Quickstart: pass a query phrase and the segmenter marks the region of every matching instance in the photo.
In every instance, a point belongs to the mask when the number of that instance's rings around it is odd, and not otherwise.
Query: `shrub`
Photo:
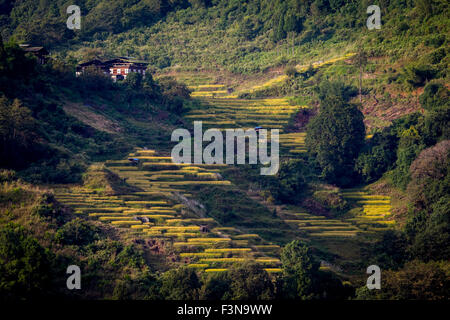
[[[405,79],[407,83],[414,87],[422,86],[428,81],[432,80],[437,74],[437,69],[432,66],[428,64],[415,63],[405,68],[404,73]]]
[[[410,178],[409,172],[409,168],[411,164],[420,152],[424,147],[421,142],[421,138],[417,129],[413,125],[408,129],[402,131],[400,136],[399,146],[397,150],[397,154],[396,167],[392,174],[392,180],[395,185],[405,190]]]
[[[230,287],[230,300],[269,300],[274,298],[275,294],[275,289],[268,274],[261,265],[249,262],[247,262],[240,265],[236,264],[228,271],[231,282]]]
[[[62,223],[63,219],[62,211],[59,204],[56,201],[52,193],[47,193],[41,196],[43,197],[41,198],[39,203],[33,210],[33,214],[35,214],[41,217],[46,218],[53,218],[57,221]]]
[[[447,289],[450,285],[449,281],[448,268],[444,263],[436,262],[425,263],[418,261],[407,262],[404,268],[398,271],[392,271],[390,270],[383,272],[383,286],[382,290],[368,290],[366,286],[357,290],[357,299],[407,300],[447,300],[448,296]]]
[[[298,72],[297,73],[297,69],[293,66],[290,66],[286,68],[285,73],[288,77],[292,78],[296,76]]]
[[[298,202],[304,195],[304,193],[306,186],[305,171],[307,170],[307,166],[303,160],[289,160],[282,163],[279,171],[274,182],[275,183],[270,184],[271,192],[277,200],[282,201],[280,202],[294,203]]]
[[[364,182],[370,183],[378,179],[387,171],[393,169],[396,159],[396,151],[398,143],[398,138],[393,126],[384,129],[381,133],[378,132],[371,138],[358,157],[355,164],[355,168]]]
[[[435,81],[432,81],[426,85],[423,92],[420,97],[420,102],[423,108],[427,110],[435,110],[443,106],[449,106],[450,95],[450,91],[448,90],[446,86],[439,82]]]
[[[33,238],[27,235],[23,227],[13,224],[9,224],[0,228],[0,294],[1,300],[12,300],[16,301],[24,299],[34,299],[41,298],[50,291],[50,281],[49,276],[51,273],[49,256],[47,251]]]
[[[55,240],[60,243],[64,245],[72,245],[81,246],[86,245],[100,238],[100,229],[91,223],[86,221],[79,218],[77,218],[71,221],[70,221],[65,224],[59,229],[55,235]]]
[[[198,298],[199,291],[201,284],[196,274],[195,270],[185,267],[180,267],[182,268],[175,269],[165,272],[162,276],[161,287],[160,291],[164,298],[168,300],[194,300]]]

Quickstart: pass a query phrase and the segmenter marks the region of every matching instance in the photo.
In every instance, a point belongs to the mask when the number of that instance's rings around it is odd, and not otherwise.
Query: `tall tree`
[[[274,298],[274,287],[268,273],[259,265],[255,263],[245,263],[242,265],[237,265],[230,269],[229,274],[231,281],[230,290],[231,288],[231,300],[269,300]]]
[[[194,270],[187,268],[180,268],[178,269],[173,269],[165,273],[162,278],[161,294],[168,300],[194,300],[198,298],[199,290],[201,286],[200,282]]]
[[[366,66],[367,62],[367,55],[363,48],[361,44],[359,44],[358,47],[357,52],[353,58],[353,61],[354,65],[358,67],[359,71],[359,97],[361,103],[362,101],[362,79],[364,67]]]
[[[341,84],[336,82],[331,83],[326,82],[319,88],[320,109],[320,113],[309,122],[307,129],[306,145],[309,153],[317,162],[320,169],[322,178],[331,183],[341,186],[348,185],[353,182],[354,177],[354,163],[365,141],[365,127],[363,121],[364,117],[362,113],[356,105],[346,102],[349,96],[348,88]]]
[[[311,299],[314,295],[314,279],[319,267],[319,263],[315,261],[309,248],[304,243],[297,240],[294,240],[285,246],[282,251],[281,257],[283,272],[283,293],[286,298],[295,299]]]

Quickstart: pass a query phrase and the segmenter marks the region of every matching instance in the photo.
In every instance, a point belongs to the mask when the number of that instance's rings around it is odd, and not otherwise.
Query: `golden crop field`
[[[349,190],[346,190],[342,192],[345,199],[353,202],[362,209],[359,215],[351,220],[358,225],[368,225],[372,230],[381,229],[394,224],[394,220],[390,219],[391,215],[391,204],[390,197],[387,196],[370,194],[367,190],[361,189],[353,189]]]
[[[263,264],[267,271],[273,273],[281,272],[279,257],[280,246],[265,241],[257,234],[245,233],[234,228],[220,225],[213,218],[196,215],[177,198],[173,196],[178,193],[189,198],[194,186],[202,185],[207,186],[217,185],[226,188],[233,186],[231,182],[221,178],[220,174],[226,164],[205,165],[201,164],[175,164],[167,153],[162,155],[156,150],[137,148],[124,159],[106,161],[105,166],[130,185],[141,189],[124,195],[104,196],[96,195],[93,190],[80,188],[59,190],[56,194],[57,199],[88,219],[94,219],[133,234],[137,237],[167,239],[167,246],[177,254],[177,262],[184,263],[184,259],[190,260],[188,266],[208,272],[223,272],[226,268],[216,268],[212,264],[224,263],[231,264],[251,259]],[[191,109],[186,118],[192,120],[202,120],[205,128],[241,128],[246,129],[261,126],[265,129],[280,129],[280,143],[282,155],[293,157],[306,151],[304,133],[282,133],[293,114],[305,106],[290,105],[286,98],[241,99],[229,94],[225,84],[209,83],[195,79],[190,82],[189,88],[193,91],[192,96],[202,101],[202,105]],[[348,236],[356,234],[355,222],[340,222],[327,220],[328,224],[322,222],[322,217],[312,216],[302,212],[284,219],[301,234],[332,236]],[[361,199],[362,209],[367,217],[385,215],[389,204],[387,199],[379,198]],[[263,83],[260,88],[279,84],[285,80],[285,75]],[[141,161],[136,165],[129,161],[129,157],[137,158]],[[200,225],[207,225],[208,231],[203,233],[200,229]],[[330,60],[313,67],[334,62]]]
[[[277,253],[280,247],[270,245],[259,252],[257,247],[250,246],[248,241],[261,240],[257,234],[240,234],[232,227],[218,227],[214,218],[204,217],[183,216],[181,212],[188,209],[185,204],[175,201],[171,196],[175,191],[189,196],[188,188],[193,185],[231,185],[230,181],[222,180],[218,174],[225,165],[184,164],[180,165],[173,164],[170,157],[160,155],[154,150],[137,149],[128,156],[142,159],[143,163],[138,166],[130,166],[127,160],[114,160],[106,163],[107,168],[112,170],[128,183],[140,187],[140,191],[118,196],[97,196],[90,191],[81,189],[76,192],[60,192],[60,200],[66,204],[74,207],[81,213],[88,217],[130,232],[135,237],[153,238],[169,240],[168,244],[178,253],[180,263],[184,264],[183,259],[191,260],[186,266],[200,270],[210,269],[210,272],[219,272],[217,268],[211,268],[211,264],[224,263],[231,264],[261,256],[263,251],[269,253],[274,249]],[[278,260],[271,258],[260,262],[274,268],[278,265]],[[201,234],[200,225],[207,225],[210,230],[206,234]],[[220,259],[209,261],[202,264],[201,259]],[[232,232],[232,236],[226,236],[227,232]]]

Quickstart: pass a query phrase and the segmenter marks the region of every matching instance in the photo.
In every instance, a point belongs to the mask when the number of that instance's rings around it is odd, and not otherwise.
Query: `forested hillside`
[[[81,10],[81,30],[70,30],[66,27],[68,0],[2,0],[0,6],[0,300],[33,299],[39,296],[73,299],[224,300],[406,300],[449,300],[450,163],[449,16],[448,0],[382,0],[378,1],[306,0],[88,0],[76,1]],[[193,121],[202,121],[203,128],[279,129],[280,165],[276,175],[260,175],[260,165],[195,164],[173,163],[171,133],[179,127],[193,131]],[[115,80],[93,67],[75,75],[77,63],[124,57],[148,63],[146,74],[129,73],[125,80]],[[65,287],[67,265],[81,266],[83,290],[70,291]],[[374,264],[382,269],[382,290],[368,290],[366,268]],[[48,48],[50,59],[43,65],[18,45],[24,43]],[[381,29],[367,29],[367,6],[375,4],[381,8]]]

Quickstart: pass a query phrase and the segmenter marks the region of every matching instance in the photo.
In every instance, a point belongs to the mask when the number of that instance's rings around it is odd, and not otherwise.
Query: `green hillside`
[[[448,300],[449,273],[449,193],[450,117],[448,67],[449,6],[445,0],[386,0],[380,1],[300,0],[275,1],[265,0],[84,0],[76,2],[81,10],[81,30],[70,30],[66,27],[68,1],[5,1],[0,1],[0,300],[33,300],[39,297],[72,299],[231,300]],[[201,121],[204,129],[279,129],[279,167],[275,175],[260,175],[261,164],[173,163],[171,134],[180,127],[193,133],[194,121]],[[124,80],[115,81],[94,65],[75,75],[77,63],[117,58],[148,63],[145,76],[131,71]],[[75,264],[81,268],[83,290],[66,290],[66,266]],[[382,290],[368,290],[366,268],[376,264],[382,269]],[[381,29],[370,30],[366,26],[368,5],[381,7]],[[18,45],[44,46],[51,54],[43,65]],[[272,132],[263,140],[272,143]]]

